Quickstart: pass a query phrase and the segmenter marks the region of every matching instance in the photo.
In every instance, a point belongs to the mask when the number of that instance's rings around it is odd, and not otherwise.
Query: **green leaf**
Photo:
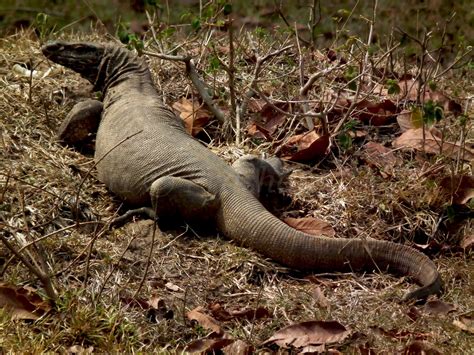
[[[209,71],[214,72],[216,72],[219,68],[220,70],[220,62],[217,56],[212,56],[209,61]]]
[[[339,145],[344,152],[352,147],[352,139],[350,135],[344,132],[338,135],[338,141]]]
[[[419,128],[423,127],[423,112],[421,108],[419,107],[413,107],[411,113],[411,122],[414,128]]]
[[[228,3],[226,3],[223,8],[223,12],[226,16],[232,13],[232,5]]]
[[[435,122],[439,122],[444,116],[444,111],[442,107],[438,103],[434,102],[431,99],[424,104],[423,109],[423,120],[426,124],[431,125],[435,123]]]
[[[437,89],[437,85],[436,82],[432,81],[430,81],[429,80],[428,85],[430,89],[430,90],[434,91]]]
[[[397,80],[389,79],[386,81],[386,85],[388,89],[388,94],[399,94],[401,90]]]
[[[199,18],[194,18],[191,23],[192,28],[196,31],[197,31],[201,29],[201,22]]]

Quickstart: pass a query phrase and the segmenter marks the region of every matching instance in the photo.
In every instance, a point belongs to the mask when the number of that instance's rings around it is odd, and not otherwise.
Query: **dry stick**
[[[291,25],[286,18],[281,9],[281,7],[276,4],[276,0],[275,1],[275,7],[278,14],[284,22],[288,28],[289,29],[293,32],[294,32],[293,26],[291,26]],[[295,33],[298,37],[300,41],[304,43],[306,45],[310,45],[311,43],[303,38],[299,37],[300,36],[296,33]]]
[[[465,57],[470,54],[473,50],[474,49],[470,48],[458,58],[451,63],[447,68],[440,73],[435,75],[433,78],[433,79],[437,79],[445,74],[449,71]]]
[[[151,264],[151,258],[152,258],[156,232],[157,226],[157,221],[155,220],[153,228],[151,244],[150,247],[149,252],[146,263],[144,273],[140,282],[139,286],[135,292],[132,298],[136,298],[144,284],[147,277],[148,271]],[[157,213],[157,209],[155,209],[155,216]]]
[[[308,23],[308,28],[310,32],[311,36],[311,39],[313,47],[316,47],[316,39],[315,32],[316,26],[320,23],[321,19],[321,1],[319,0],[313,0],[313,4],[311,7],[310,17]],[[318,17],[316,21],[316,18],[316,6],[318,9]]]
[[[24,195],[23,191],[18,187],[17,186],[17,191],[19,195],[20,208],[21,208],[23,220],[25,225],[24,231],[25,233],[28,237],[28,239],[32,239],[31,237],[30,230],[28,224],[28,220],[26,216],[25,206]],[[46,270],[44,260],[41,259],[43,258],[39,255],[37,250],[35,250],[40,260],[40,266],[38,263],[32,252],[29,251],[31,250],[26,250],[27,255],[28,254],[34,265],[38,270],[42,270],[44,273]],[[17,240],[20,245],[22,242],[21,240]]]
[[[108,151],[93,164],[89,170],[88,170],[78,186],[77,191],[75,198],[75,211],[78,211],[79,200],[79,196],[82,186],[85,182],[92,170],[106,157],[119,146],[128,140],[141,133],[144,130],[140,130],[126,137],[116,144]],[[88,280],[89,266],[90,258],[95,240],[104,233],[108,228],[107,223],[102,230],[97,233],[95,228],[94,235],[91,241],[89,250],[86,261],[86,268],[84,278],[84,284],[86,284]]]
[[[38,238],[22,246],[18,251],[20,253],[25,249],[31,245],[35,244],[52,236],[61,232],[63,232],[73,228],[75,228],[79,225],[80,226],[92,224],[96,224],[103,223],[100,221],[85,221],[87,222],[83,222],[75,223],[73,224],[52,232],[48,234]],[[13,256],[7,260],[3,266],[2,270],[0,272],[0,277],[2,277],[6,271],[7,268],[14,258],[14,256]],[[6,227],[8,227],[12,229],[11,225]],[[1,226],[1,224],[5,225],[4,223],[0,223]]]
[[[303,87],[304,79],[304,59],[302,54],[301,49],[296,23],[295,24],[295,34],[297,45],[299,57],[300,80],[300,86]],[[308,130],[311,131],[314,129],[314,124],[313,120],[309,117],[304,117]],[[300,95],[303,99],[307,99],[306,94],[309,89],[309,86],[304,92],[301,88],[300,93]],[[309,109],[309,105],[305,103],[302,104],[303,112],[305,113],[310,111]]]
[[[143,51],[143,55],[144,54],[162,59],[174,61],[181,61],[185,63],[186,67],[186,71],[190,79],[198,91],[201,97],[215,117],[222,123],[225,123],[226,120],[223,112],[213,104],[213,101],[206,89],[205,85],[200,78],[196,70],[193,59],[189,56],[177,56],[169,55],[147,51]]]
[[[120,256],[118,261],[116,262],[112,268],[112,270],[108,273],[95,298],[95,301],[98,301],[100,298],[104,289],[105,289],[105,286],[114,272],[115,272],[128,249],[130,248],[132,242],[136,239],[138,234],[132,236],[132,237],[127,244],[126,247]]]
[[[51,278],[45,273],[41,270],[37,268],[32,264],[20,253],[18,251],[8,240],[4,235],[0,233],[0,238],[5,246],[26,266],[28,270],[38,277],[38,278],[42,283],[45,289],[46,294],[50,300],[55,301],[57,297]]]
[[[126,137],[116,144],[101,157],[91,166],[82,179],[77,189],[77,192],[75,196],[75,201],[73,201],[75,204],[73,211],[73,215],[75,212],[76,214],[79,209],[79,197],[81,189],[86,180],[89,176],[93,169],[106,157],[119,146],[128,140],[139,134],[144,130],[142,129]]]
[[[333,42],[332,43],[329,47],[330,48],[336,47],[335,46],[339,38],[339,35],[344,29],[353,15],[360,1],[361,0],[357,0],[355,4],[352,8],[351,11],[346,19],[344,23],[339,30],[336,30],[336,35]]]
[[[228,68],[229,84],[230,96],[231,102],[232,112],[236,112],[236,96],[234,83],[235,79],[235,73],[234,58],[235,54],[234,43],[233,29],[232,20],[230,19],[228,20],[229,46],[229,64]],[[240,132],[237,133],[240,135]]]
[[[261,72],[263,64],[270,59],[294,47],[292,45],[288,45],[284,47],[274,51],[267,54],[262,57],[257,54],[255,48],[254,51],[256,58],[256,63],[252,80],[249,86],[249,89],[245,95],[240,106],[240,110],[238,110],[240,117],[245,116],[249,100],[253,95],[256,90],[257,86],[257,82]],[[272,104],[274,107],[276,106]]]

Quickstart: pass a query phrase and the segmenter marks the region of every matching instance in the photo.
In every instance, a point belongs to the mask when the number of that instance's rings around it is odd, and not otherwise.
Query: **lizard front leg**
[[[151,186],[150,191],[150,196],[152,207],[144,207],[130,210],[113,221],[111,225],[116,225],[124,223],[133,216],[138,215],[145,215],[153,219],[158,219],[165,222],[172,220],[184,220],[191,223],[196,222],[202,223],[214,219],[218,206],[218,201],[215,195],[210,193],[202,187],[191,181],[181,178],[169,176],[159,177]]]
[[[78,147],[92,134],[96,133],[100,122],[103,105],[101,101],[89,99],[78,103],[72,108],[59,128],[57,132],[57,139],[63,143],[73,146]]]

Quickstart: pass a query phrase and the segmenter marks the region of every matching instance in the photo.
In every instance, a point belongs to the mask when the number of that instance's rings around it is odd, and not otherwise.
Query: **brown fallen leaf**
[[[171,282],[167,282],[165,285],[166,288],[171,291],[175,292],[184,291],[182,288],[177,285],[176,285]]]
[[[448,111],[452,112],[456,114],[462,112],[462,106],[454,100],[450,98],[446,95],[440,91],[432,90],[427,87],[422,90],[420,97],[421,102],[426,102],[430,100],[437,103],[443,107],[444,111]],[[417,101],[418,93],[420,82],[412,79],[414,78],[408,78],[399,80],[398,84],[400,88],[400,92],[392,97],[399,99],[406,99],[412,101]]]
[[[314,131],[309,132],[304,134],[296,135],[292,137],[277,150],[284,160],[285,159],[300,162],[310,162],[325,155],[330,143],[329,135],[323,135],[321,136]]]
[[[214,303],[209,305],[209,308],[214,318],[220,321],[228,321],[234,319],[245,319],[250,320],[266,318],[271,317],[270,313],[267,309],[263,307],[259,307],[255,309],[247,308],[236,310],[232,310],[228,311],[223,308],[219,303]]]
[[[224,333],[222,329],[218,323],[215,319],[203,313],[204,309],[204,308],[200,306],[192,310],[187,313],[187,318],[190,320],[195,321],[204,328],[208,330],[210,330],[217,334],[222,334]]]
[[[280,330],[274,333],[269,339],[262,343],[262,345],[273,343],[281,347],[290,347],[301,348],[312,345],[318,345],[336,343],[340,342],[346,338],[351,332],[338,322],[334,321],[308,321],[291,325]]]
[[[423,308],[424,311],[432,315],[446,315],[456,309],[454,305],[446,303],[440,300],[431,300],[426,303]]]
[[[418,108],[410,110],[404,110],[397,115],[397,122],[402,132],[409,130],[407,129],[419,128],[423,127],[423,118],[422,111]]]
[[[210,120],[211,116],[211,112],[201,107],[204,106],[195,101],[191,101],[183,97],[176,102],[171,106],[177,111],[178,111],[180,116],[184,121],[187,132],[193,136],[196,136]]]
[[[82,355],[93,354],[94,352],[94,347],[92,346],[85,348],[83,346],[79,345],[73,345],[67,349],[67,354],[74,355]]]
[[[442,179],[440,185],[442,189],[448,196],[452,197],[453,204],[463,205],[467,203],[470,199],[474,198],[474,179],[472,176],[458,175],[453,176],[447,176]]]
[[[384,178],[388,176],[393,176],[394,172],[394,168],[402,162],[397,158],[393,152],[393,150],[386,147],[378,143],[374,142],[367,142],[363,147],[362,158],[368,165],[377,169]]]
[[[458,319],[453,321],[453,325],[454,325],[462,330],[472,334],[474,334],[474,319],[471,317],[463,316]]]
[[[335,236],[335,231],[330,224],[322,220],[313,217],[295,218],[288,217],[283,219],[283,223],[284,222],[293,228],[310,235],[319,236],[324,235],[330,237]]]
[[[223,354],[234,355],[247,355],[254,354],[255,352],[253,346],[241,340],[238,339],[229,345],[228,345],[223,348],[222,349]]]
[[[207,338],[203,339],[198,339],[193,341],[186,346],[184,350],[185,353],[197,353],[201,354],[210,353],[214,353],[233,343],[235,340],[231,339],[221,338]]]
[[[394,147],[405,149],[413,149],[433,154],[442,154],[456,160],[459,157],[467,161],[471,161],[474,160],[474,150],[459,143],[455,143],[443,141],[438,130],[432,129],[425,129],[423,134],[423,128],[417,128],[415,129],[409,129],[400,135],[393,143]]]
[[[256,138],[264,138],[268,140],[273,139],[273,135],[277,129],[279,127],[286,122],[286,115],[276,110],[273,106],[277,107],[284,111],[289,111],[289,105],[285,103],[276,103],[272,105],[265,103],[261,108],[256,119],[250,123],[247,129],[248,134]],[[257,103],[254,100],[253,103]]]
[[[434,345],[430,343],[425,341],[415,340],[406,347],[403,352],[404,355],[441,355],[442,353],[438,350],[436,349]]]
[[[38,295],[34,289],[27,287],[16,287],[4,283],[0,283],[0,307],[4,308],[7,312],[11,313],[11,318],[13,319],[36,320],[51,310],[51,306]]]
[[[471,250],[473,248],[474,244],[474,235],[464,235],[461,240],[460,245],[465,251]]]
[[[312,291],[312,294],[318,305],[324,308],[328,308],[330,307],[330,303],[329,301],[322,291],[320,287],[316,286],[315,286]]]
[[[263,307],[259,307],[255,309],[246,308],[239,310],[231,311],[230,313],[233,318],[242,319],[253,320],[272,317],[271,316],[270,312],[265,308]]]
[[[373,102],[366,99],[363,99],[356,104],[353,112],[351,115],[352,117],[357,118],[361,121],[365,123],[369,123],[375,126],[379,126],[387,124],[389,119],[393,117],[397,111],[397,107],[393,101],[386,99],[380,102]]]

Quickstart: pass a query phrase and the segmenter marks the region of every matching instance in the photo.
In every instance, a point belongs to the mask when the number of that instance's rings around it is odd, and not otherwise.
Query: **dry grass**
[[[303,320],[337,320],[354,331],[354,336],[337,349],[345,353],[358,353],[364,344],[378,352],[392,353],[401,351],[414,339],[426,340],[445,353],[468,353],[472,350],[472,337],[451,324],[461,314],[472,314],[474,309],[473,260],[469,252],[440,253],[433,256],[446,283],[444,301],[455,305],[456,311],[445,316],[423,315],[414,322],[408,316],[410,305],[396,303],[411,285],[390,275],[323,275],[314,277],[288,270],[214,235],[196,235],[184,226],[165,233],[158,231],[156,245],[147,279],[139,295],[141,299],[161,298],[174,315],[171,319],[154,321],[151,312],[127,304],[124,300],[131,297],[140,284],[151,240],[149,223],[138,221],[118,229],[108,230],[74,227],[43,240],[39,251],[46,260],[59,296],[55,311],[34,322],[11,321],[9,315],[0,310],[1,351],[65,352],[72,346],[92,347],[97,352],[128,352],[175,351],[191,341],[206,335],[208,331],[186,319],[185,313],[196,307],[219,303],[227,309],[266,307],[272,317],[252,321],[235,320],[224,323],[225,332],[256,346],[283,326]],[[93,165],[93,160],[55,142],[55,131],[78,97],[90,96],[89,87],[78,75],[57,66],[45,79],[30,79],[12,73],[14,63],[32,63],[43,72],[48,66],[30,32],[25,32],[0,40],[0,99],[2,151],[0,163],[0,233],[9,238],[37,239],[74,222],[68,209],[70,198],[78,195],[85,211],[101,220],[111,219],[121,205],[94,177],[87,174]],[[360,148],[354,144],[353,152],[332,158],[314,171],[297,164],[289,164],[295,170],[285,188],[293,202],[273,210],[277,215],[318,216],[331,224],[339,235],[346,237],[373,237],[407,243],[426,243],[425,237],[456,247],[461,236],[473,233],[472,220],[448,236],[438,225],[443,206],[433,205],[436,188],[420,175],[435,161],[417,159],[395,152],[404,162],[391,179],[383,178],[375,170],[360,162]],[[193,91],[180,65],[174,62],[151,60],[150,64],[159,90],[168,104]],[[41,290],[42,285],[14,258],[4,271],[3,280],[14,285],[29,285]],[[293,97],[298,87],[276,79],[266,81],[262,86],[284,98]],[[235,147],[217,147],[212,148],[229,162],[242,153]],[[280,62],[271,65],[275,78],[295,62]],[[12,255],[0,245],[0,263],[5,266]],[[371,128],[368,136],[382,141],[390,136]],[[257,151],[265,147],[248,140],[244,150]],[[326,297],[326,303],[314,295],[318,287]],[[398,334],[394,336],[380,334],[379,327]],[[440,160],[442,171],[450,171],[450,165]],[[225,82],[225,75],[205,79]],[[210,129],[210,135],[218,141],[222,137]],[[91,252],[86,252],[91,240],[95,240]],[[88,40],[102,40],[96,35]]]

